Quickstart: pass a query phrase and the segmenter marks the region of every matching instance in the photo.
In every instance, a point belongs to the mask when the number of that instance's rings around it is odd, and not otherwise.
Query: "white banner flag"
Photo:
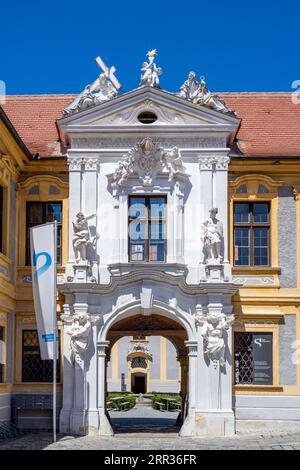
[[[43,360],[48,359],[53,359],[53,350],[54,334],[56,331],[56,238],[56,227],[54,222],[34,227],[30,229],[32,273],[32,280],[34,303],[39,340],[41,357]]]

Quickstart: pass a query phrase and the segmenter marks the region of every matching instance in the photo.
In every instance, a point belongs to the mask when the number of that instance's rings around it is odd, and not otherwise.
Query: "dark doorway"
[[[139,393],[145,394],[146,392],[146,377],[144,376],[139,376],[135,375],[133,379],[133,392],[136,394],[141,394]]]

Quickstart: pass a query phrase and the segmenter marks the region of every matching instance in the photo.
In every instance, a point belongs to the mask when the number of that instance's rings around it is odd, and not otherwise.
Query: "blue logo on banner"
[[[43,252],[37,253],[33,252],[33,264],[36,268],[37,265],[37,261],[39,257],[43,256],[46,258],[44,264],[36,270],[36,274],[35,272],[36,277],[38,277],[48,270],[50,267],[52,263],[52,259],[49,253],[47,252]]]
[[[45,342],[53,342],[54,340],[54,334],[52,333],[48,333],[50,334],[43,334],[42,337]]]

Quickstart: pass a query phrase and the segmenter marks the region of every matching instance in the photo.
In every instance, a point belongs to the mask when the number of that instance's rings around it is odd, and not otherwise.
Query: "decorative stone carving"
[[[223,258],[221,255],[221,247],[223,239],[223,223],[215,217],[218,212],[218,208],[212,208],[209,212],[210,216],[203,222],[201,227],[202,231],[203,253],[203,263],[212,265],[216,264],[220,264],[223,262]]]
[[[85,110],[91,107],[112,99],[116,97],[121,86],[114,75],[115,67],[108,68],[101,58],[97,56],[96,61],[103,71],[93,83],[87,85],[81,93],[63,110],[63,114],[66,116]]]
[[[220,156],[216,157],[209,157],[199,158],[199,162],[200,170],[228,170],[228,166],[230,161],[230,157],[226,156]]]
[[[158,50],[154,49],[150,51],[148,51],[147,55],[149,62],[144,62],[141,71],[144,72],[140,79],[140,84],[143,86],[148,86],[155,87],[159,88],[159,76],[163,74],[162,68],[156,66],[154,60],[157,55],[157,51]]]
[[[184,82],[179,91],[178,96],[183,98],[196,104],[207,106],[215,110],[220,111],[224,113],[229,113],[234,114],[234,112],[226,107],[225,102],[217,95],[210,92],[207,87],[204,76],[200,76],[200,83],[196,80],[195,76],[195,72],[191,71],[188,75],[188,79]]]
[[[229,329],[233,322],[234,318],[232,315],[228,316],[221,312],[218,311],[208,312],[207,315],[196,315],[195,322],[201,327],[200,332],[204,340],[204,353],[213,363],[216,369],[218,362],[222,368],[226,366],[225,353],[225,332]]]
[[[94,171],[98,170],[99,165],[99,161],[98,158],[86,158],[88,159],[84,159],[84,163],[85,171]]]
[[[69,157],[67,160],[69,167],[70,171],[80,171],[83,163],[83,159],[81,158],[75,158]]]
[[[137,344],[133,344],[127,354],[127,358],[138,355],[137,354],[137,353],[142,356],[147,358],[148,360],[152,361],[152,355],[147,345],[143,343],[135,343]]]
[[[182,160],[177,147],[172,147],[174,148],[169,151],[167,151],[163,152],[162,157],[162,161],[166,168],[168,169],[169,173],[169,180],[172,180],[175,174],[186,174],[186,169],[183,165]]]
[[[79,212],[76,217],[76,221],[73,221],[73,227],[74,233],[72,243],[73,243],[73,247],[75,258],[77,264],[88,264],[86,256],[86,251],[87,245],[91,245],[94,249],[96,244],[97,238],[96,236],[91,238],[88,224],[87,219],[94,217],[94,214],[87,217],[85,217],[83,213]]]
[[[113,149],[126,148],[134,146],[136,142],[136,137],[117,137],[93,137],[89,138],[83,137],[77,137],[72,140],[72,148],[75,149]],[[226,148],[226,139],[222,137],[160,137],[159,142],[161,146],[168,148],[175,146],[182,148],[193,148],[197,149],[202,148]]]
[[[71,358],[72,362],[76,361],[80,362],[84,359],[84,355],[88,347],[91,335],[92,325],[99,321],[99,316],[92,316],[84,313],[82,314],[77,314],[73,315],[71,320],[72,322],[67,334],[71,336],[70,340],[71,354]]]
[[[234,283],[235,282],[240,283],[244,285],[275,285],[275,280],[273,276],[233,276]]]
[[[122,186],[129,176],[136,173],[144,186],[151,186],[158,172],[163,171],[164,167],[169,173],[169,180],[171,181],[175,176],[180,175],[188,176],[185,168],[182,163],[181,157],[177,148],[175,147],[169,151],[163,150],[160,146],[158,142],[154,142],[151,138],[148,137],[138,144],[126,154],[123,157],[118,163],[118,166],[113,175],[113,186],[116,188]]]

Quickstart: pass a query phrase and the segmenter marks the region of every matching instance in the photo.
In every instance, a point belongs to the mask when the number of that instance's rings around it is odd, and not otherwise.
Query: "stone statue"
[[[218,212],[218,208],[212,208],[209,212],[210,216],[203,222],[201,227],[202,229],[203,255],[204,253],[203,264],[219,264],[223,262],[223,258],[221,255],[221,247],[223,239],[223,223],[215,217]]]
[[[174,174],[178,173],[182,174],[186,174],[186,169],[183,164],[182,161],[179,151],[177,147],[172,147],[174,148],[169,151],[164,151],[162,154],[162,164],[166,167],[169,172],[170,176],[169,175],[169,180],[173,179]]]
[[[227,113],[234,113],[227,108],[225,102],[217,95],[212,93],[208,90],[204,76],[201,76],[201,80],[200,84],[195,77],[195,72],[191,71],[188,76],[188,79],[184,82],[179,91],[177,95],[185,99],[194,103],[210,107],[215,110]]]
[[[113,176],[114,182],[115,185],[120,186],[128,179],[129,175],[133,172],[134,164],[135,160],[133,154],[132,156],[132,151],[130,151],[125,155],[124,155],[122,160],[119,160],[117,165],[118,165],[115,171]]]
[[[73,247],[76,263],[80,263],[87,264],[86,251],[87,245],[89,244],[94,247],[96,242],[97,238],[96,236],[92,238],[90,237],[90,233],[88,224],[87,220],[95,215],[94,214],[87,217],[85,217],[83,213],[79,212],[76,216],[76,220],[72,222],[73,224],[73,229],[74,233],[72,243],[73,241]]]
[[[190,71],[188,75],[188,78],[183,84],[180,88],[178,95],[179,96],[187,100],[194,102],[196,102],[198,93],[199,91],[199,83],[195,78],[195,73],[194,71]]]
[[[154,61],[155,57],[158,55],[156,49],[147,52],[149,63],[145,62],[143,64],[141,71],[145,73],[140,77],[140,84],[143,86],[159,87],[159,76],[163,74],[162,68],[156,66],[155,62]]]
[[[77,354],[82,358],[88,346],[90,337],[91,329],[91,323],[88,315],[84,314],[74,314],[72,324],[68,332],[71,337],[70,340],[71,354],[71,358],[74,363]]]
[[[85,88],[75,100],[62,111],[66,115],[70,115],[76,112],[82,111],[88,108],[109,100],[115,97],[118,93],[114,86],[106,76],[103,72],[96,81],[91,84],[87,85]]]
[[[82,92],[63,110],[63,114],[67,116],[86,109],[90,107],[112,99],[116,97],[121,86],[114,74],[116,70],[113,65],[110,69],[100,57],[96,57],[96,62],[103,71],[94,82],[86,86]]]
[[[225,352],[225,331],[229,329],[233,321],[233,316],[226,317],[225,313],[219,312],[208,312],[206,316],[200,316],[196,317],[196,322],[202,326],[200,332],[204,340],[204,352],[213,363],[216,368],[218,361],[221,367],[226,367]]]
[[[71,336],[70,340],[71,354],[71,359],[73,363],[76,358],[84,359],[85,350],[86,351],[88,347],[91,334],[92,326],[98,322],[100,318],[99,315],[89,315],[85,313],[77,314],[72,316],[72,322],[69,330],[67,334]]]

